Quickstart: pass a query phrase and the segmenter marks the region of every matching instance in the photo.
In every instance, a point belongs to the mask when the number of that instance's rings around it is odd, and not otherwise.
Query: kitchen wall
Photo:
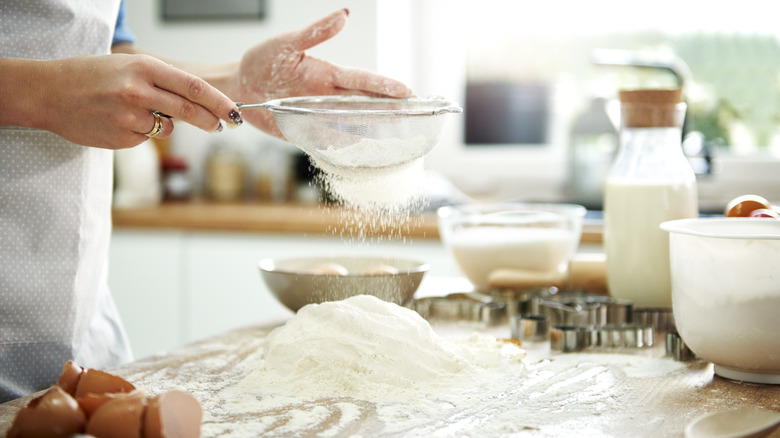
[[[159,0],[127,0],[128,18],[141,46],[166,56],[191,61],[231,62],[238,59],[245,50],[258,42],[284,32],[300,28],[335,10],[346,7],[351,11],[349,22],[340,35],[310,50],[310,54],[338,64],[368,69],[406,81],[420,96],[441,95],[461,103],[465,101],[467,29],[473,24],[477,13],[486,14],[473,9],[477,3],[460,0],[266,0],[267,14],[266,19],[253,21],[163,22],[159,15]],[[426,166],[450,179],[461,190],[481,198],[527,198],[555,199],[563,196],[567,177],[567,137],[573,117],[582,103],[571,97],[583,91],[572,85],[572,75],[554,77],[553,112],[548,144],[530,148],[476,148],[463,146],[464,117],[454,117],[439,146],[426,158]],[[764,149],[757,154],[736,156],[727,151],[717,156],[713,166],[713,174],[701,180],[700,194],[704,202],[716,209],[732,197],[749,192],[758,193],[780,202],[780,184],[774,183],[780,168],[780,147]],[[249,127],[210,135],[181,123],[172,139],[174,151],[193,163],[191,171],[197,189],[203,178],[202,163],[209,148],[218,143],[230,143],[247,157],[254,172],[273,150],[295,150]],[[558,6],[518,6],[519,11],[498,10],[495,2],[479,3],[480,9],[495,8],[487,13],[501,16],[493,27],[509,26],[517,20],[517,28],[568,28],[557,15]],[[724,27],[723,31],[768,30],[770,25],[737,12],[723,15],[734,28]],[[685,18],[692,14],[680,13],[673,21],[661,21],[676,31],[689,29],[697,23]],[[506,62],[522,66],[537,61],[519,53],[507,53]],[[582,28],[589,19],[590,5],[581,4],[583,10],[569,17]],[[598,26],[599,32],[616,24],[611,19]]]

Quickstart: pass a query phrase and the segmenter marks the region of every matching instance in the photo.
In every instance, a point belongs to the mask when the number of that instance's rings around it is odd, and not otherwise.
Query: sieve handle
[[[235,104],[239,110],[257,108],[267,108],[268,104],[267,103],[255,104],[247,104],[240,102],[235,102]]]

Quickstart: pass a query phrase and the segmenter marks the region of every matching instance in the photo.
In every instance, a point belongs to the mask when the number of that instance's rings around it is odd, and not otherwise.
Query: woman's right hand
[[[223,120],[234,125],[242,122],[235,104],[223,94],[204,80],[147,55],[112,54],[104,56],[84,56],[47,61],[38,61],[3,59],[0,63],[0,70],[7,84],[15,86],[10,91],[4,87],[1,91],[6,92],[0,115],[0,125],[13,125],[43,129],[53,132],[75,143],[87,146],[115,149],[132,147],[148,139],[146,135],[155,126],[155,118],[151,111],[158,111],[208,131],[221,130]],[[165,138],[174,130],[172,120],[162,117],[163,131],[158,137]]]

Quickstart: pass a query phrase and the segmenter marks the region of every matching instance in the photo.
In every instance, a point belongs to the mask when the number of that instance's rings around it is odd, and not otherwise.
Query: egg
[[[763,197],[756,195],[742,195],[731,200],[727,205],[724,213],[726,217],[749,217],[754,210],[761,209],[771,209],[772,207],[770,203]]]
[[[25,407],[20,410],[15,417],[11,427],[6,434],[7,438],[27,437],[31,438],[44,437],[56,438],[61,437],[68,437],[83,432],[86,422],[86,416],[80,409],[78,404],[73,397],[58,386],[53,386],[41,396],[34,399]]]
[[[395,267],[384,264],[379,264],[381,265],[371,266],[360,272],[364,275],[395,275],[399,273],[399,270]]]
[[[64,364],[62,373],[56,384],[63,389],[67,393],[71,395],[75,394],[78,383],[84,370],[83,368],[72,361],[69,360]]]
[[[88,394],[101,394],[121,392],[130,392],[134,390],[135,386],[120,377],[110,374],[100,370],[92,369],[87,369],[82,374],[79,380],[74,396],[77,399]]]
[[[92,414],[87,423],[85,431],[88,435],[92,435],[97,438],[141,438],[144,412],[146,407],[146,398],[142,394],[138,393],[133,396],[117,398],[112,399],[104,403]]]
[[[63,372],[56,385],[18,411],[7,434],[6,438],[29,437],[70,437],[85,433],[96,438],[199,438],[203,412],[197,399],[188,393],[176,390],[169,391],[150,400],[143,389],[136,389],[134,385],[120,377],[95,369],[85,369],[68,360],[63,367]]]
[[[145,391],[142,389],[136,389],[131,392],[120,392],[100,394],[87,394],[76,399],[77,403],[88,419],[104,404],[109,401],[122,398],[145,397]]]
[[[348,271],[347,268],[340,264],[333,262],[325,262],[313,266],[308,269],[307,273],[315,275],[348,275]]]
[[[202,408],[197,399],[188,393],[176,390],[172,390],[149,400],[144,419],[144,438],[199,438],[202,418]]]

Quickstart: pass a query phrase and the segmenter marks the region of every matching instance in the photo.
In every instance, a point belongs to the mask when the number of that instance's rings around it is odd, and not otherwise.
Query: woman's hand
[[[1,72],[13,72],[17,80],[15,85],[21,107],[4,107],[0,123],[6,125],[10,124],[49,130],[77,144],[112,149],[132,147],[148,139],[146,135],[156,125],[152,111],[158,111],[208,131],[221,130],[221,119],[237,125],[241,120],[233,101],[203,80],[150,56],[116,54],[104,56],[85,56],[49,61],[3,60]],[[173,129],[173,122],[163,116],[161,138],[169,136]]]
[[[229,83],[226,93],[238,101],[249,103],[261,103],[275,98],[340,94],[357,94],[403,98],[410,94],[410,89],[402,83],[371,72],[358,69],[340,67],[319,59],[306,55],[306,50],[333,37],[340,32],[346,23],[349,12],[345,9],[336,12],[301,30],[284,34],[266,41],[248,50],[242,58],[236,74]],[[245,119],[257,127],[269,133],[281,137],[272,115],[268,110],[254,109],[241,114]]]

